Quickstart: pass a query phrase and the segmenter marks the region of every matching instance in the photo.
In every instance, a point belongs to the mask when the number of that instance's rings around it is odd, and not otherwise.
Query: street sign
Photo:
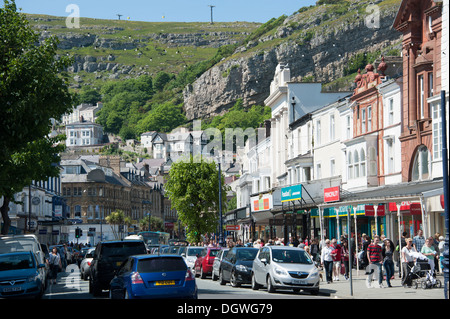
[[[226,225],[226,231],[236,231],[240,230],[240,225]]]

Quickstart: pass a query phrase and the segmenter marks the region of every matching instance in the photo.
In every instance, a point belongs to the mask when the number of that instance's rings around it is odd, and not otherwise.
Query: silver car
[[[90,274],[90,265],[93,259],[93,255],[95,250],[95,248],[90,248],[86,253],[85,257],[83,259],[80,264],[80,269],[81,279],[86,280],[87,280]]]
[[[225,258],[229,250],[229,248],[223,248],[218,254],[215,258],[214,260],[212,274],[212,280],[215,281],[219,278],[220,266],[220,264],[223,258]]]
[[[296,292],[303,290],[308,291],[316,296],[319,292],[319,284],[320,280],[319,271],[315,266],[310,256],[301,248],[286,246],[263,246],[253,262],[252,275],[252,289],[256,290],[264,286],[266,286],[269,293],[273,293],[278,289],[292,289]]]
[[[187,265],[190,269],[194,269],[194,265],[198,255],[203,251],[204,247],[198,246],[188,246],[184,252],[181,255],[184,259]]]

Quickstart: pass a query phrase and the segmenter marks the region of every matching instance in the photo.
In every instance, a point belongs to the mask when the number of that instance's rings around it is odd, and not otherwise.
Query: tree
[[[132,224],[132,220],[129,216],[125,216],[124,212],[122,210],[118,210],[114,212],[113,212],[108,216],[105,219],[107,223],[112,225],[112,229],[115,239],[120,239],[120,226],[129,226]],[[118,226],[117,228],[114,226]]]
[[[145,217],[139,221],[140,226],[144,229],[146,229],[149,231],[164,231],[164,224],[162,219],[158,217],[152,216],[147,216]],[[150,226],[149,228],[149,224],[150,222]]]
[[[175,128],[186,122],[186,118],[183,112],[182,105],[175,105],[170,102],[167,102],[162,104],[154,106],[147,116],[139,122],[136,128],[136,133],[139,135],[144,132],[150,131],[167,132],[171,132]]]
[[[185,161],[181,161],[173,163],[169,172],[169,178],[165,187],[167,191],[172,207],[177,210],[178,217],[182,224],[186,226],[188,240],[193,241],[201,241],[201,235],[210,232],[216,232],[219,220],[219,185],[218,170],[214,162],[208,162],[201,158],[195,159],[191,156],[189,160]],[[221,181],[222,207],[225,207],[227,187],[224,182],[225,179],[222,173]]]
[[[4,223],[1,234],[7,234],[10,224],[8,213],[8,206],[16,192],[20,191],[33,180],[44,180],[51,176],[59,176],[59,170],[55,164],[60,160],[58,154],[62,151],[62,147],[55,145],[61,141],[63,137],[53,138],[48,137],[51,127],[51,118],[59,119],[65,113],[71,110],[73,102],[73,98],[68,88],[68,76],[64,71],[71,63],[71,59],[66,56],[56,57],[57,45],[58,41],[56,37],[51,37],[39,43],[39,34],[35,33],[29,24],[24,14],[18,13],[15,1],[4,0],[4,6],[0,10],[0,199],[3,195],[3,203],[0,209]]]

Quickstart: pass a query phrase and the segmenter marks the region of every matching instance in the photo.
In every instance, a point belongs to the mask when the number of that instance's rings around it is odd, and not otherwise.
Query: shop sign
[[[338,185],[337,187],[325,188],[324,191],[324,201],[325,203],[329,202],[333,202],[341,200],[340,199],[340,188]]]
[[[285,202],[297,200],[301,200],[302,198],[302,185],[300,184],[296,185],[282,188],[281,191],[281,202]]]
[[[226,225],[226,231],[236,231],[240,230],[240,225]]]
[[[440,200],[441,206],[444,210],[445,209],[445,205],[444,196],[442,193],[440,196]]]
[[[272,194],[262,194],[264,195],[260,195],[252,197],[251,198],[251,211],[254,212],[258,212],[267,210],[271,210],[273,207],[273,201]]]
[[[365,205],[365,216],[375,216],[375,210],[373,205]],[[385,206],[383,205],[378,205],[377,212],[377,217],[384,216],[385,216]]]
[[[412,215],[421,215],[422,211],[421,208],[421,204],[417,202],[413,203],[412,203],[408,201],[403,201],[405,202],[401,202],[400,208],[400,212],[401,211],[405,213],[409,212]],[[389,211],[394,212],[398,211],[397,210],[397,203],[393,202],[392,202],[390,203],[389,204]]]

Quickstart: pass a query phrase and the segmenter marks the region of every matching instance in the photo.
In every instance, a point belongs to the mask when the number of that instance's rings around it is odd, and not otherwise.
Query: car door
[[[236,249],[234,248],[232,248],[228,253],[225,259],[224,258],[223,271],[223,277],[225,281],[229,281],[231,276],[231,271],[232,273],[233,266],[236,260]]]
[[[261,260],[266,259],[267,261],[269,254],[269,250],[267,247],[263,247],[260,251],[256,259],[255,258],[255,263],[257,267],[258,268],[254,269],[255,276],[257,283],[261,284],[265,283],[266,279],[266,264]]]

